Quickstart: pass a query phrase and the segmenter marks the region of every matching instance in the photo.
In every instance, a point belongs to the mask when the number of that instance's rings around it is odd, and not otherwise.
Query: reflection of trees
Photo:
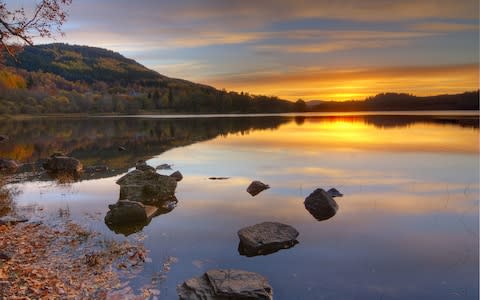
[[[9,143],[0,144],[0,157],[4,157],[18,160],[22,162],[34,162],[39,159],[49,157],[53,152],[60,151],[80,159],[85,166],[97,164],[107,164],[110,168],[117,169],[130,167],[139,159],[145,159],[175,147],[182,146],[234,133],[247,134],[253,130],[274,129],[289,120],[281,117],[251,118],[207,118],[165,119],[128,118],[39,119],[16,121],[0,121],[1,132],[10,135]],[[128,151],[117,151],[120,145],[125,146]]]
[[[19,192],[16,190],[5,186],[6,181],[0,173],[0,216],[3,216],[9,213],[14,210],[14,204],[13,197]]]

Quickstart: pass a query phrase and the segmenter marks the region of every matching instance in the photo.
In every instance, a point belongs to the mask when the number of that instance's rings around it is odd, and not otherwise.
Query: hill
[[[426,97],[418,97],[407,94],[387,93],[368,98],[364,101],[335,102],[331,101],[305,101],[299,100],[295,103],[274,97],[254,95],[218,90],[210,86],[195,83],[180,79],[169,78],[115,52],[100,48],[56,43],[26,47],[17,60],[7,59],[5,64],[0,70],[0,114],[91,113],[135,114],[140,113],[273,113],[313,111],[361,111],[396,110],[478,110],[478,91],[454,95],[445,95]]]
[[[159,79],[166,78],[156,72],[149,69],[131,59],[126,58],[118,53],[105,49],[93,47],[69,45],[65,44],[45,44],[47,45],[30,46],[25,48],[17,57],[17,62],[9,58],[7,65],[14,67],[24,69],[28,71],[42,71],[58,75],[68,80],[73,81],[81,80],[90,83],[97,81],[101,81],[109,83],[122,82],[124,83],[133,81]]]
[[[6,66],[0,70],[0,114],[78,113],[137,113],[141,112],[164,113],[180,112],[191,113],[231,113],[290,112],[295,108],[291,102],[272,97],[245,94],[233,92],[221,91],[209,86],[167,77],[147,68],[133,60],[126,58],[120,54],[109,50],[94,47],[58,44],[28,46],[18,57],[18,63],[12,59],[7,60]]]

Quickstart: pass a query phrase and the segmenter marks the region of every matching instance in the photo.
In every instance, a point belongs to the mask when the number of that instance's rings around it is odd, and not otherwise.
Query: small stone
[[[231,177],[210,177],[207,179],[212,180],[226,180],[230,178]]]
[[[18,169],[19,167],[19,165],[16,161],[8,159],[0,159],[0,171],[5,171],[12,172]]]
[[[158,166],[155,168],[158,170],[171,170],[172,168],[172,166],[168,164],[162,164]]]
[[[183,179],[183,175],[180,173],[182,172],[176,171],[174,173],[170,174],[170,177],[174,178],[177,182],[181,181]]]
[[[332,188],[327,191],[327,193],[332,197],[343,197],[343,194],[339,192],[336,188]]]
[[[307,197],[304,202],[305,207],[310,213],[313,216],[319,221],[325,220],[330,218],[334,216],[338,209],[338,205],[329,193],[328,193],[322,189],[317,189]]]
[[[124,147],[123,146],[119,146],[118,149],[118,151],[126,151],[128,150]]]
[[[259,181],[254,181],[248,186],[247,191],[251,196],[255,196],[261,192],[265,190],[270,188],[270,186]]]

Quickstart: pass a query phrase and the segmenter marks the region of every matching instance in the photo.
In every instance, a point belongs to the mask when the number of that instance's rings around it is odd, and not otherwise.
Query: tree
[[[36,37],[52,38],[57,32],[62,34],[61,27],[67,19],[67,15],[65,7],[71,4],[73,0],[42,0],[37,3],[31,14],[26,12],[25,8],[9,9],[4,0],[0,0],[0,59],[5,52],[11,57],[15,59],[15,55],[24,45],[33,45],[33,39]]]
[[[305,101],[301,99],[299,99],[295,102],[294,106],[294,110],[297,112],[305,112],[307,110],[307,106]]]

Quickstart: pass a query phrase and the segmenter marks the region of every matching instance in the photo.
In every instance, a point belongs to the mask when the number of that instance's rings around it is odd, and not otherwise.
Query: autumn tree
[[[33,39],[37,37],[50,38],[59,33],[62,34],[61,27],[66,20],[67,16],[66,7],[72,3],[72,0],[42,0],[36,3],[31,13],[23,7],[13,9],[9,8],[4,0],[0,0],[0,59],[5,53],[15,59],[15,55],[24,45],[33,45]]]

